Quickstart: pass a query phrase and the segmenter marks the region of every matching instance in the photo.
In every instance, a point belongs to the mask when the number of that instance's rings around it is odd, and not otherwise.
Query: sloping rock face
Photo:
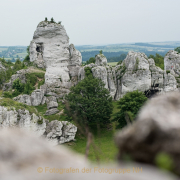
[[[34,114],[30,114],[30,113],[28,110],[24,109],[25,110],[20,109],[16,111],[15,109],[11,108],[11,110],[10,111],[7,107],[1,106],[0,107],[0,128],[18,127],[35,133],[37,136],[41,136],[44,134],[46,126],[45,120],[41,117],[38,116],[33,113]]]
[[[98,168],[99,172],[98,171],[94,172],[94,167],[98,166],[89,162],[82,156],[71,151],[67,148],[62,146],[56,147],[49,146],[45,140],[41,138],[37,138],[31,134],[23,131],[12,129],[8,129],[0,131],[0,174],[1,180],[36,180],[34,179],[43,180],[57,180],[61,179],[66,180],[77,180],[81,179],[92,180],[97,180],[101,179],[106,180],[119,180],[117,179],[126,180],[177,180],[178,178],[168,173],[163,172],[155,168],[141,164],[135,164],[135,163],[127,165],[121,162],[121,165],[113,164],[105,165],[101,164],[101,167]],[[137,173],[133,173],[133,167],[142,167],[142,173],[141,170]],[[108,170],[109,168],[109,173],[103,173],[102,170],[103,168]],[[123,168],[125,172],[125,170],[130,169],[130,173],[123,173]],[[116,170],[119,173],[111,173],[112,169]],[[89,169],[89,172],[87,171],[83,173],[82,169]],[[78,168],[79,172],[77,170]]]
[[[57,94],[57,96],[62,97],[62,95],[69,93],[69,89],[73,84],[77,82],[77,80],[77,78],[73,78],[72,81],[76,81],[76,82],[72,83],[71,78],[78,75],[78,71],[76,69],[81,65],[82,61],[82,57],[80,52],[76,50],[73,44],[69,45],[69,38],[64,27],[60,24],[43,21],[37,27],[30,45],[30,60],[40,67],[46,68],[45,83],[48,87],[48,93],[52,92]],[[71,72],[75,70],[75,75]]]
[[[131,158],[137,161],[142,162],[153,164],[155,163],[156,156],[160,153],[166,153],[172,158],[173,162],[172,169],[180,176],[180,142],[179,144],[180,138],[180,110],[179,112],[180,106],[180,92],[170,92],[165,95],[161,95],[151,99],[143,108],[137,118],[137,121],[131,125],[123,129],[117,134],[116,139],[116,143],[119,148],[119,157],[122,158],[126,154],[130,155]]]
[[[177,91],[177,81],[173,73],[168,73],[160,68],[156,66],[153,59],[148,59],[144,53],[132,52],[130,50],[125,60],[121,64],[114,67],[98,62],[103,62],[104,56],[98,55],[96,56],[96,60],[95,64],[90,64],[80,68],[78,75],[78,79],[81,80],[85,78],[85,70],[84,72],[85,67],[90,67],[92,71],[93,76],[100,79],[104,82],[105,86],[109,91],[114,100],[118,100],[124,96],[127,92],[131,92],[135,90],[138,90],[145,93],[147,97],[151,97],[154,93],[165,93],[171,91]]]

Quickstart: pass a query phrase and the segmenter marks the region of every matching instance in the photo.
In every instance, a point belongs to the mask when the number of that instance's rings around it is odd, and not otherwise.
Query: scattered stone
[[[47,103],[47,108],[48,110],[53,108],[57,108],[58,107],[58,103],[53,101],[51,101]]]
[[[45,114],[46,115],[48,115],[46,116],[56,114],[60,111],[56,108],[53,108],[48,110],[47,110]]]

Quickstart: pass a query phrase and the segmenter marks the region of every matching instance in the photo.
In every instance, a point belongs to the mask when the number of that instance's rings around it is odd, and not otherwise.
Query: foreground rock
[[[37,179],[40,180],[50,180],[48,179],[57,180],[61,179],[68,180],[77,180],[81,179],[92,180],[97,180],[101,179],[106,180],[118,180],[119,178],[122,180],[135,180],[139,179],[146,180],[177,180],[177,177],[167,174],[160,172],[156,169],[140,164],[132,164],[128,165],[122,164],[119,166],[111,164],[112,165],[103,165],[99,166],[90,164],[89,162],[85,161],[84,157],[72,152],[68,149],[62,146],[57,148],[49,146],[45,140],[38,138],[29,133],[14,129],[8,130],[0,130],[0,174],[1,180],[26,180],[24,179],[31,180]],[[104,173],[94,172],[94,167],[103,168],[110,169],[108,173]],[[137,173],[133,173],[133,167],[142,167],[142,172]],[[122,169],[130,169],[130,173],[122,174]],[[121,168],[121,173],[111,173],[111,169],[117,169],[118,172]],[[84,168],[92,170],[88,173],[83,173],[82,171]],[[45,173],[45,167],[47,171]],[[52,170],[53,168],[57,171]],[[73,168],[75,170],[73,173]]]
[[[167,153],[172,159],[174,164],[172,168],[179,176],[180,174],[180,130],[180,93],[174,92],[152,98],[141,111],[138,117],[136,122],[131,126],[126,127],[120,132],[118,134],[116,138],[116,143],[119,148],[119,157],[121,158],[127,154],[134,160],[147,163],[154,164],[156,158],[159,153]]]
[[[52,108],[52,109],[47,110],[45,114],[46,116],[56,114],[60,111],[56,108]]]

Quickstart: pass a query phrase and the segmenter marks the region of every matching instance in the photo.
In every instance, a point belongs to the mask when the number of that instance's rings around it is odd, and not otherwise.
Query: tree
[[[54,23],[54,20],[52,16],[51,21],[51,23]]]
[[[22,84],[20,80],[18,79],[20,78],[16,79],[13,83],[13,88],[19,92],[22,93],[24,90],[24,84]]]
[[[129,92],[121,98],[118,102],[118,106],[119,112],[116,113],[114,118],[113,121],[118,121],[119,125],[118,124],[118,128],[122,128],[127,125],[128,122],[127,121],[131,122],[136,116],[138,112],[142,106],[147,100],[147,98],[144,94],[144,93],[137,91],[132,91],[134,92]]]
[[[179,54],[180,52],[180,47],[178,47],[173,50],[177,51]]]
[[[98,52],[101,54],[103,54],[103,51],[101,50]]]
[[[149,59],[150,58],[154,59],[155,63],[155,65],[159,67],[164,70],[164,57],[160,55],[159,55],[157,52],[155,56],[153,55],[149,55]]]
[[[95,63],[95,59],[96,58],[92,57],[90,59],[86,61],[86,66],[88,64]]]
[[[45,19],[46,23],[48,20],[46,16]]]
[[[66,100],[68,101],[71,114],[76,114],[77,119],[78,123],[82,123],[87,127],[91,127],[95,125],[104,125],[110,122],[110,116],[112,112],[113,107],[112,102],[112,97],[110,97],[110,94],[108,90],[104,87],[104,83],[99,79],[93,77],[91,70],[89,67],[85,67],[85,78],[81,81],[75,86],[70,88],[71,92],[66,96]]]

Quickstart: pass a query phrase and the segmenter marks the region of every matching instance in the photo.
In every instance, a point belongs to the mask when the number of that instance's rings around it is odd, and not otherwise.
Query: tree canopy
[[[110,115],[111,117],[113,107],[112,102],[112,97],[110,97],[110,94],[108,90],[104,87],[104,83],[100,79],[96,78],[93,77],[90,67],[86,67],[85,70],[85,75],[86,77],[75,86],[70,88],[71,92],[66,96],[66,100],[68,101],[71,113],[76,114],[79,123],[83,123],[85,125],[89,127],[95,125],[95,124],[104,125],[110,122]]]
[[[164,70],[164,57],[160,55],[159,55],[157,52],[155,56],[153,55],[151,55],[148,57],[154,59],[155,63],[155,65],[159,67]]]
[[[116,113],[114,118],[113,121],[118,121],[119,125],[118,124],[118,128],[122,128],[127,125],[128,122],[127,121],[131,122],[136,116],[138,112],[142,106],[147,100],[147,98],[144,94],[144,93],[137,91],[132,91],[134,92],[129,92],[124,95],[118,102],[118,106],[119,112]]]

